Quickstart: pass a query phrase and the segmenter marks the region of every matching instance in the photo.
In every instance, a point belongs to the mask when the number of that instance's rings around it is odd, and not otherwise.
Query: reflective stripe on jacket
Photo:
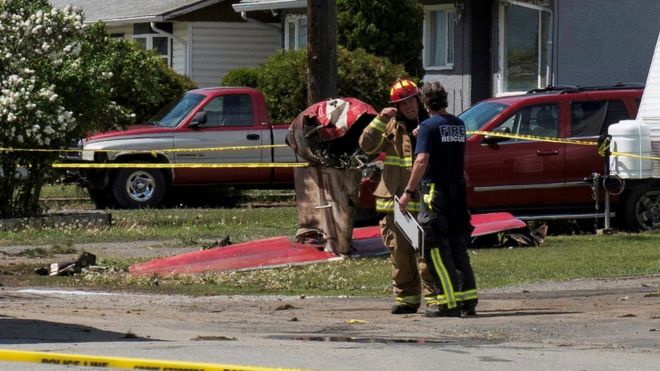
[[[364,130],[359,139],[360,148],[367,154],[385,153],[384,166],[380,182],[374,193],[376,197],[389,200],[393,203],[393,196],[401,196],[404,192],[409,179],[413,162],[413,150],[410,137],[406,128],[405,123],[398,121],[394,118],[387,123],[378,115]],[[411,203],[411,211],[417,211],[419,203],[415,202],[415,206]],[[419,200],[419,195],[416,189],[412,201]],[[383,207],[383,212],[393,212],[392,207]]]
[[[394,198],[376,198],[376,211],[379,212],[394,213]],[[407,206],[407,210],[411,212],[419,212],[420,208],[419,206],[419,202],[414,201],[410,201]]]

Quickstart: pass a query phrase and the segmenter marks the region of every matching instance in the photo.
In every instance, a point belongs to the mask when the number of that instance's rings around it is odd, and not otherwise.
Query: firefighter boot
[[[468,302],[464,302],[461,306],[461,316],[464,317],[474,317],[477,315],[476,310],[476,303],[472,301]]]
[[[411,314],[416,313],[419,307],[419,304],[415,305],[415,304],[400,303],[395,305],[391,308],[391,313],[394,314]]]
[[[424,317],[461,317],[461,311],[459,308],[455,308],[449,309],[445,307],[442,307],[436,304],[431,304],[433,305],[428,306],[425,312]]]

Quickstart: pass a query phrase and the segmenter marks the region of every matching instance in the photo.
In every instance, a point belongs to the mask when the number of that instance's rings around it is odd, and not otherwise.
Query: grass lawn
[[[45,256],[52,253],[71,252],[73,245],[97,242],[120,242],[144,240],[161,240],[177,246],[197,246],[229,236],[233,243],[281,235],[293,236],[297,228],[296,210],[292,207],[273,208],[216,208],[208,209],[182,208],[143,210],[112,210],[113,222],[110,228],[88,228],[72,225],[48,228],[0,231],[0,247],[11,245],[35,245],[30,253]],[[237,294],[386,295],[391,294],[390,263],[388,258],[359,259],[277,269],[168,277],[132,277],[124,272],[135,261],[124,259],[104,260],[100,256],[100,263],[114,268],[117,273],[70,277],[40,277],[32,274],[33,267],[20,267],[27,284],[65,286],[93,286],[106,288],[151,290],[194,294]],[[649,232],[637,234],[549,236],[541,247],[529,248],[482,248],[469,250],[479,287],[488,288],[551,280],[564,280],[593,277],[615,277],[654,274],[660,274],[660,232]],[[85,191],[75,186],[47,186],[42,196],[46,198],[78,198],[86,197]],[[257,196],[269,197],[268,191],[258,191]]]
[[[350,259],[339,262],[256,271],[219,273],[173,277],[132,277],[122,271],[135,261],[125,260],[105,260],[101,257],[100,264],[117,268],[118,273],[68,277],[42,277],[31,274],[33,267],[23,267],[26,285],[80,286],[184,293],[197,295],[226,294],[367,295],[372,296],[391,295],[390,268],[389,258]],[[220,239],[228,235],[234,243],[279,235],[293,236],[297,227],[295,207],[236,209],[159,209],[155,210],[113,211],[113,227],[89,229],[72,226],[44,229],[32,229],[0,232],[0,246],[15,245],[40,245],[52,248],[94,242],[118,242],[142,240],[168,240],[172,244],[182,246],[199,245],[201,240]],[[488,288],[549,280],[566,280],[591,277],[613,277],[655,274],[660,274],[660,232],[649,232],[637,234],[558,236],[549,236],[541,247],[529,248],[483,248],[470,251],[479,287]]]

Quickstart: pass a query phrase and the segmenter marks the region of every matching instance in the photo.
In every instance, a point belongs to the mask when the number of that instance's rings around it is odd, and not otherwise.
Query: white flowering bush
[[[46,0],[0,0],[0,218],[37,215],[41,213],[38,200],[41,189],[51,171],[51,164],[58,157],[58,152],[29,152],[21,149],[64,149],[90,133],[114,129],[149,117],[165,104],[195,85],[190,80],[175,73],[151,52],[141,50],[133,42],[109,39],[103,24],[86,25],[81,10],[73,8],[53,9]],[[27,168],[27,177],[14,176],[20,168]]]

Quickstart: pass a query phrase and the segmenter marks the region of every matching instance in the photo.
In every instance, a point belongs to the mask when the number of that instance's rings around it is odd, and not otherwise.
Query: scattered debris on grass
[[[82,269],[96,264],[96,255],[87,252],[83,252],[75,261],[60,262],[52,263],[47,267],[42,267],[35,270],[35,273],[40,275],[59,276],[65,276],[72,275],[76,273],[80,273]]]
[[[203,244],[200,250],[206,250],[215,248],[228,246],[232,244],[232,243],[228,234],[226,237],[220,240],[216,240],[211,242],[207,242]]]

